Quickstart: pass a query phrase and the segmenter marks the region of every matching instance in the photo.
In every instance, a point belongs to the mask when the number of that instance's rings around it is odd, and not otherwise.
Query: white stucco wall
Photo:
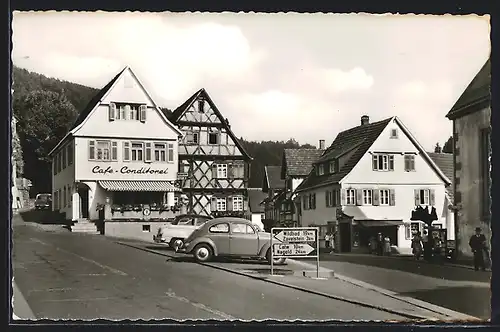
[[[52,196],[53,210],[58,211],[65,214],[67,219],[73,219],[73,202],[71,197],[75,189],[74,182],[75,184],[75,153],[73,153],[72,164],[68,165],[69,158],[66,163],[66,167],[60,171],[56,174],[52,176]],[[74,140],[72,139],[66,143],[61,146],[53,155],[52,164],[52,171],[53,173],[54,161],[54,157],[58,154],[64,149],[71,145],[73,146],[73,152],[74,150]],[[59,202],[62,202],[64,199],[64,187],[69,188],[66,192],[66,201],[59,205],[57,210],[55,209],[56,203],[56,197],[55,192],[59,191],[60,195]],[[68,155],[65,157],[68,158]]]

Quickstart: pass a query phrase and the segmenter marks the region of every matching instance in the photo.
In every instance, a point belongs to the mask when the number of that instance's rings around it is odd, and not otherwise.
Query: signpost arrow
[[[274,236],[275,239],[281,242],[293,243],[296,242],[315,242],[316,240],[316,232],[313,230],[282,230],[282,231],[275,235]]]
[[[312,246],[308,244],[301,243],[299,244],[274,244],[273,247],[274,255],[279,256],[305,256],[315,250]]]

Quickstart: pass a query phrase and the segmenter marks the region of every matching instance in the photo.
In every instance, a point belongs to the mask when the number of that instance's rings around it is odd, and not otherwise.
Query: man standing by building
[[[469,246],[470,246],[474,256],[474,267],[477,272],[481,268],[485,272],[485,267],[484,254],[487,249],[485,236],[481,232],[480,226],[475,228],[476,234],[471,237],[469,241]]]

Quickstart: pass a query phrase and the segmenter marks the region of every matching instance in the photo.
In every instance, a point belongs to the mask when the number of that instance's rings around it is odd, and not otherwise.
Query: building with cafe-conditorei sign
[[[137,234],[150,240],[157,227],[154,221],[163,221],[173,217],[178,211],[175,196],[180,189],[176,186],[178,163],[178,141],[182,134],[165,116],[129,66],[125,68],[100,90],[78,117],[68,133],[54,148],[50,153],[53,163],[53,210],[61,212],[73,222],[72,231],[97,231],[94,221],[104,221],[105,233],[110,235],[125,236],[129,234]]]

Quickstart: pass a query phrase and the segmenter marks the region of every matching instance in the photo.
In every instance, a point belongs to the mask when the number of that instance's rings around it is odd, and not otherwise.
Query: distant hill
[[[38,90],[50,91],[59,93],[63,92],[66,97],[74,106],[79,111],[81,111],[98,91],[97,89],[74,83],[53,78],[49,78],[41,74],[36,73],[14,66],[13,67],[13,84],[14,94],[13,98],[15,103],[17,98],[25,96],[30,92]]]
[[[64,94],[69,101],[73,104],[77,111],[81,111],[99,90],[70,82],[52,78],[14,66],[13,69],[13,82],[14,94],[13,103],[15,104],[31,92],[39,90],[55,92]],[[264,165],[280,165],[283,151],[286,148],[315,148],[309,144],[301,145],[292,138],[287,141],[248,141],[242,138],[241,141],[246,150],[254,159],[251,165],[251,170],[249,186],[260,188],[264,175]],[[29,157],[29,153],[24,156],[25,168],[34,170],[30,174],[35,173],[39,166],[35,165],[36,161]],[[37,181],[34,175],[30,177],[35,187],[37,182],[42,182],[42,180]],[[40,188],[34,190],[46,191],[50,188],[45,188],[47,183]],[[178,105],[168,105],[175,108]],[[45,174],[39,176],[46,178]]]

